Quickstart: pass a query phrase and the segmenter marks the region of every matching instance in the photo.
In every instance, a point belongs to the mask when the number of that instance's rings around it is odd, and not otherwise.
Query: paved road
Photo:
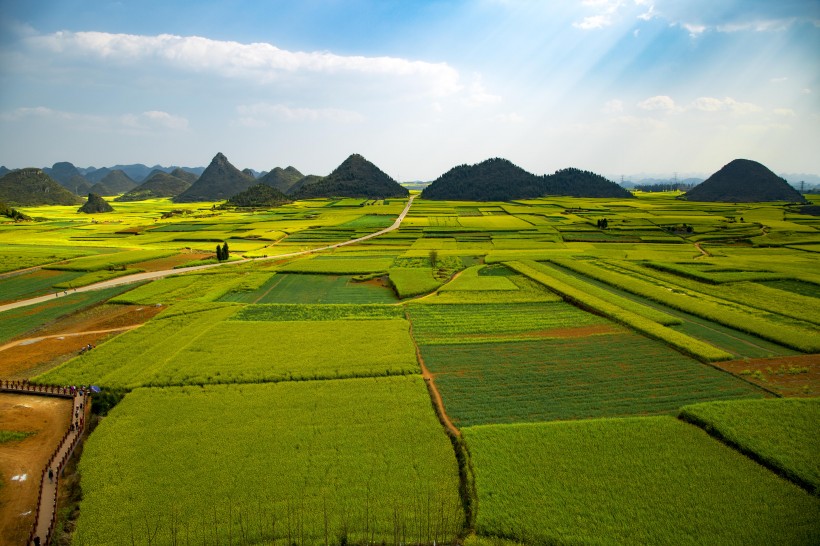
[[[396,220],[391,226],[374,233],[355,239],[313,249],[266,257],[250,258],[234,261],[175,269],[141,273],[117,278],[70,290],[69,295],[77,292],[84,292],[161,278],[173,275],[227,265],[234,265],[252,261],[275,260],[294,257],[338,248],[344,246],[354,244],[391,232],[399,227],[407,214],[416,196],[412,195],[409,199],[405,207]],[[57,296],[53,294],[22,300],[8,304],[0,305],[0,312],[37,304],[65,297],[65,293],[61,292]]]

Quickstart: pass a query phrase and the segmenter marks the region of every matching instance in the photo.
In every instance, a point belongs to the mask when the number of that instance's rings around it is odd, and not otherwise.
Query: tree
[[[217,245],[216,248],[216,257],[219,262],[223,261],[223,256],[222,249],[221,245]]]
[[[431,267],[435,268],[437,266],[437,262],[438,254],[437,250],[430,250],[429,254],[429,258],[431,266]]]
[[[222,249],[222,254],[223,258],[222,259],[226,261],[229,259],[229,248],[227,242],[225,242]]]

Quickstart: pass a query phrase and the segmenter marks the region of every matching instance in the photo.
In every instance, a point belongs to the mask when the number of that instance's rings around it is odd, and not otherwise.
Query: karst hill
[[[43,170],[36,168],[25,168],[10,172],[0,178],[0,200],[11,206],[22,206],[26,207],[48,205],[74,205],[79,204],[83,201],[76,195],[64,188],[47,175]]]
[[[703,182],[686,193],[682,198],[690,201],[703,202],[767,202],[772,201],[805,202],[803,196],[783,179],[775,174],[762,164],[755,161],[744,159],[735,159],[715,173]]]
[[[474,165],[462,165],[455,167],[435,180],[422,193],[422,198],[437,200],[498,201],[543,197],[548,195],[561,196],[632,198],[630,193],[616,184],[595,173],[572,168],[560,170],[551,175],[537,176],[502,158],[493,158]]]
[[[358,154],[352,154],[332,172],[327,177],[316,177],[307,184],[296,183],[300,186],[295,192],[292,188],[289,195],[296,199],[320,197],[358,197],[372,199],[376,199],[396,197],[407,197],[409,192],[375,165]]]
[[[256,180],[238,169],[229,162],[226,156],[218,152],[209,165],[202,174],[189,188],[173,198],[173,202],[223,201],[243,191],[256,184]]]

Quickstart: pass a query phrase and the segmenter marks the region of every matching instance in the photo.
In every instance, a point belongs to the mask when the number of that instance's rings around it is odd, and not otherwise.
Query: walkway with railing
[[[23,381],[11,381],[1,380],[0,385],[0,392],[67,398],[72,399],[71,422],[66,432],[42,472],[35,517],[27,544],[44,546],[50,543],[56,522],[57,510],[58,485],[66,464],[82,436],[89,410],[90,394],[87,387],[67,387],[48,385],[36,385]]]

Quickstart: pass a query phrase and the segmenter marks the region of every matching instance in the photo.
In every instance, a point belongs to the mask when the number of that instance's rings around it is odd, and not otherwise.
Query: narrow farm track
[[[202,270],[227,265],[235,265],[254,261],[275,260],[296,257],[338,248],[362,242],[398,229],[406,216],[416,196],[414,195],[409,197],[407,204],[392,225],[376,232],[354,239],[317,248],[272,256],[244,259],[190,267],[141,273],[120,277],[74,289],[70,293],[91,291],[156,279],[188,272]],[[0,305],[0,313],[14,309],[46,302],[59,298],[61,294],[57,293]]]
[[[121,332],[133,329],[141,325],[131,325],[129,326],[98,330],[65,333],[36,337],[19,339],[12,341],[0,346],[0,352],[19,345],[25,345],[35,343],[43,340],[70,337],[81,336],[93,334],[100,334],[117,332]]]

